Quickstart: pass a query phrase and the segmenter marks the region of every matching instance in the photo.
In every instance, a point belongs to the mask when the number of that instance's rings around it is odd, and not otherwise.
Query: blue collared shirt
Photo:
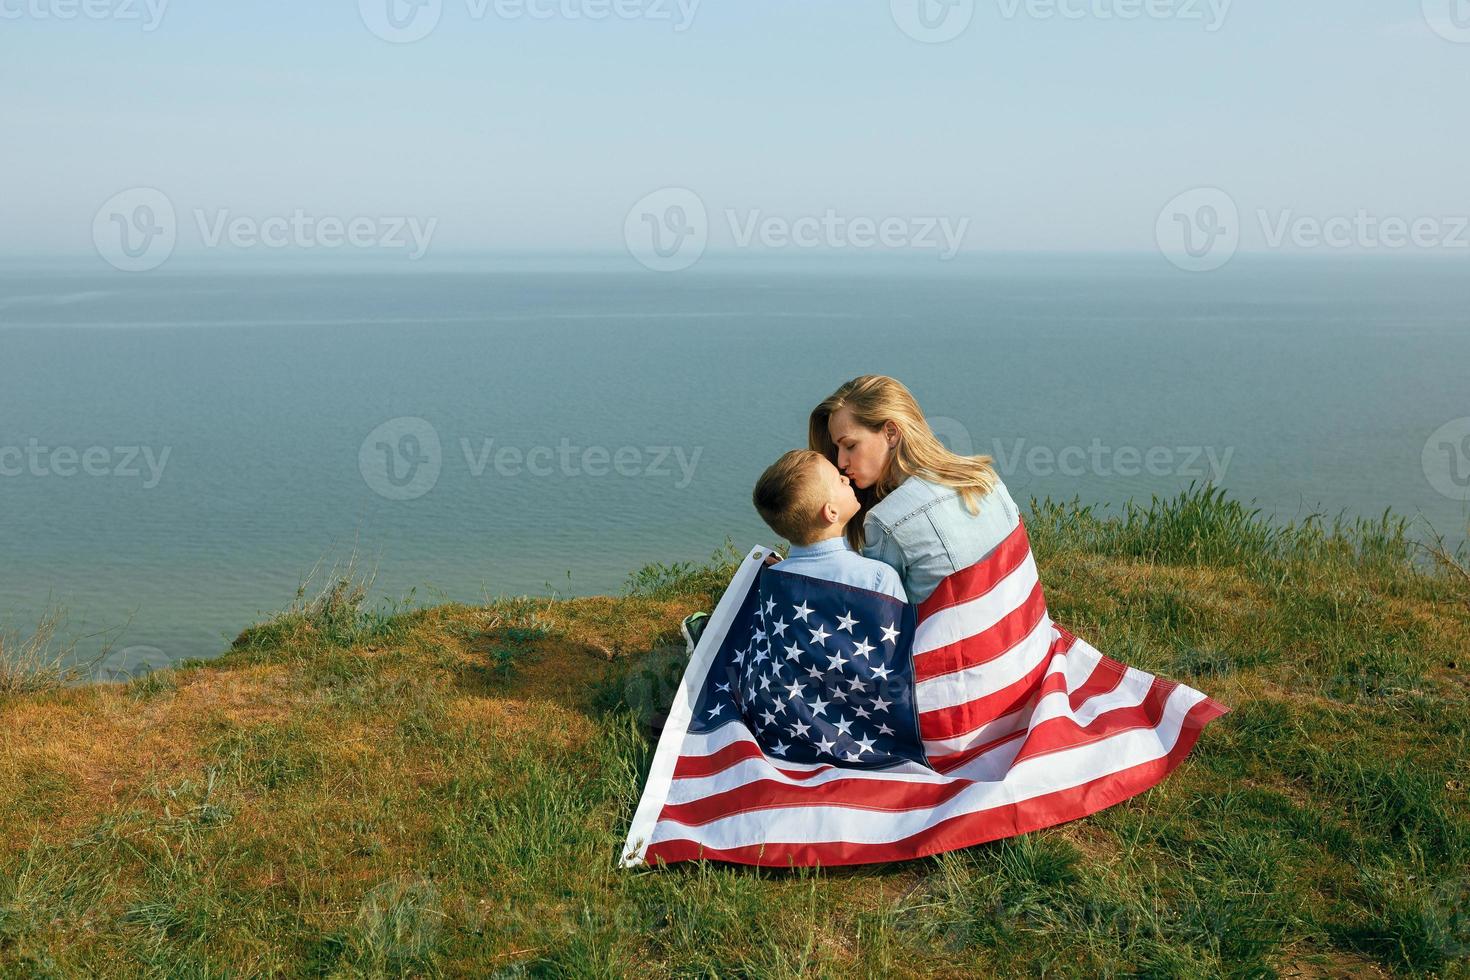
[[[897,569],[909,596],[916,605],[928,598],[946,577],[983,559],[1014,530],[1020,521],[1018,509],[1003,482],[998,480],[994,490],[980,501],[978,514],[971,515],[956,489],[916,477],[910,477],[869,510],[864,523],[865,544],[863,554]]]
[[[900,576],[896,570],[883,562],[864,557],[852,549],[842,537],[823,540],[809,545],[792,545],[786,559],[775,564],[773,568],[809,577],[831,581],[889,595],[904,602],[908,601]]]

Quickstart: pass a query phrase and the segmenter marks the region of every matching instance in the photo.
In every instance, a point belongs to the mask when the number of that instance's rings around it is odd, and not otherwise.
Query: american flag
[[[881,594],[763,566],[770,549],[755,548],[743,561],[694,651],[666,721],[621,860],[623,868],[702,859],[781,867],[870,863],[910,859],[1017,835],[1083,817],[1142,792],[1164,779],[1187,755],[1205,725],[1229,709],[1190,687],[1123,665],[1051,622],[1023,523],[985,559],[949,577],[918,607]]]

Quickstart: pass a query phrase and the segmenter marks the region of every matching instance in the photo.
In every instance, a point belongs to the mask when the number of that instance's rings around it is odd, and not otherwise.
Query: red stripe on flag
[[[1022,719],[1019,727],[981,744],[962,751],[939,756],[929,755],[930,766],[942,774],[947,774],[988,752],[1025,735],[1027,730],[1025,726],[1027,720]]]
[[[1039,579],[1031,592],[1022,603],[984,631],[964,637],[957,641],[924,653],[916,654],[913,659],[916,681],[923,681],[978,665],[1003,655],[1029,636],[1046,614],[1046,604]]]
[[[1058,671],[1044,676],[1036,694],[1036,701],[1026,706],[1027,710],[1009,731],[994,736],[985,743],[956,752],[938,755],[930,754],[929,761],[932,768],[942,773],[948,773],[991,750],[1009,742],[1025,733],[1030,722],[1030,709],[1042,698],[1066,688],[1066,673]],[[1103,656],[1086,681],[1069,695],[1069,708],[1075,712],[1090,698],[1111,692],[1123,679],[1127,667]],[[1065,643],[1069,649],[1076,638],[1067,633]]]
[[[926,741],[957,738],[974,731],[993,721],[1016,711],[1029,702],[1034,702],[1037,684],[1046,673],[1053,657],[1070,649],[1076,638],[1062,630],[1062,634],[1054,640],[1047,654],[1025,676],[997,691],[965,703],[921,712],[919,718],[920,735]]]
[[[684,803],[666,804],[658,819],[693,826],[741,813],[784,807],[838,806],[891,813],[930,809],[961,793],[973,784],[973,780],[958,780],[947,783],[934,783],[871,779],[837,779],[815,785],[791,786],[772,779],[759,779],[727,790]]]
[[[732,743],[708,755],[681,755],[677,760],[673,774],[673,779],[708,777],[719,773],[745,760],[766,758],[757,744],[753,741],[743,739]],[[814,770],[788,770],[777,767],[777,771],[796,779],[806,779],[837,767],[828,765]]]
[[[1079,724],[1075,718],[1066,715],[1041,722],[1031,729],[1024,744],[1012,762],[1013,766],[1028,759],[1088,744],[1135,729],[1155,729],[1161,720],[1167,700],[1178,684],[1155,678],[1146,696],[1139,704],[1122,706],[1101,712],[1085,726]]]
[[[1155,786],[1179,765],[1194,746],[1204,726],[1230,709],[1207,697],[1194,706],[1185,719],[1176,743],[1168,755],[1077,786],[1017,803],[949,818],[899,841],[876,844],[829,842],[792,844],[776,842],[726,849],[711,848],[691,839],[669,839],[649,845],[644,856],[649,865],[704,859],[774,867],[857,864],[907,860],[1006,838],[1074,820],[1102,810]]]
[[[922,622],[940,610],[978,597],[987,593],[1024,562],[1030,550],[1023,523],[1018,523],[1017,527],[986,557],[966,568],[950,574],[938,586],[917,608],[917,621]]]
[[[666,805],[660,817],[688,825],[697,825],[734,814],[777,807],[834,805],[891,812],[930,809],[943,803],[977,782],[972,779],[958,779],[950,783],[920,783],[894,779],[836,779],[819,784],[793,786],[773,779],[761,778],[686,803]],[[1163,715],[1164,701],[1175,685],[1156,682],[1142,704],[1122,707],[1103,713],[1085,728],[1066,716],[1046,721],[1030,731],[1012,766],[1028,757],[1044,755],[1097,742],[1102,739],[1140,728],[1155,728]]]

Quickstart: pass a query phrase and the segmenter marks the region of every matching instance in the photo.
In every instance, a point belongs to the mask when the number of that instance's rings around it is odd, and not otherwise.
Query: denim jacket
[[[870,509],[864,522],[865,542],[862,555],[882,561],[899,572],[910,602],[917,604],[928,598],[944,578],[981,560],[1002,542],[1019,523],[1019,511],[1004,484],[998,480],[994,490],[980,500],[978,514],[971,515],[957,489],[911,476]]]

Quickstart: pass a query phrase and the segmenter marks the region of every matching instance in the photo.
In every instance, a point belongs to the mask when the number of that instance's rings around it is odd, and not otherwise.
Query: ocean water
[[[501,593],[582,594],[616,591],[646,561],[704,560],[725,541],[776,544],[748,503],[755,476],[783,450],[804,445],[808,410],[846,378],[875,371],[905,380],[951,448],[993,455],[1014,496],[1078,497],[1112,507],[1210,479],[1285,520],[1317,513],[1377,516],[1389,507],[1464,542],[1470,479],[1470,273],[1464,262],[1240,257],[1219,273],[1189,276],[1154,258],[998,257],[929,265],[872,262],[797,266],[709,259],[690,271],[660,276],[617,259],[467,260],[446,267],[361,269],[176,266],[130,277],[87,262],[0,265],[0,622],[24,633],[46,605],[63,605],[82,653],[113,629],[116,667],[219,654],[242,627],[287,604],[313,565],[359,551],[377,570],[377,595],[475,601]]]

